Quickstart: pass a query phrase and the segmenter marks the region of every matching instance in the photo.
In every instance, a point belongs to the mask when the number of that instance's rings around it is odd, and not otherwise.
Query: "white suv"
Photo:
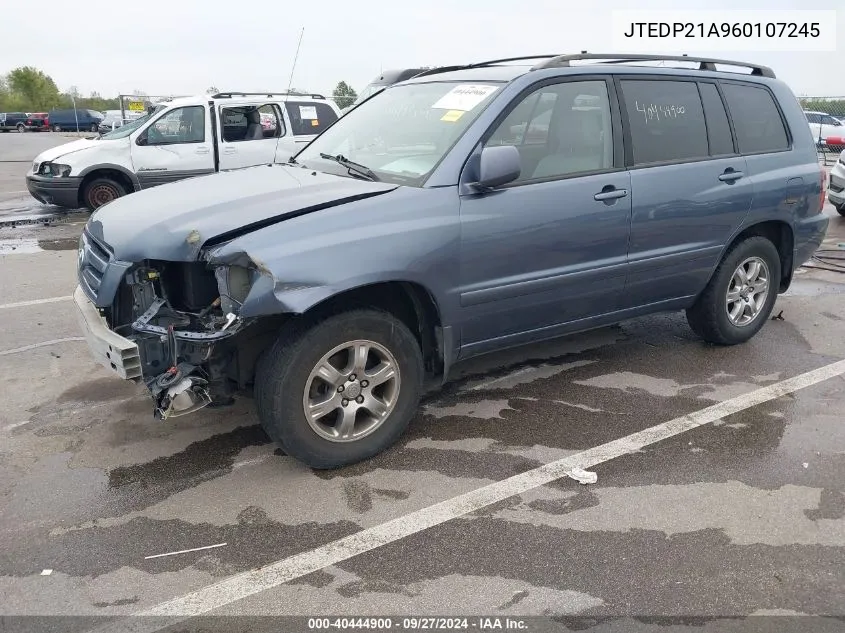
[[[320,95],[293,93],[228,93],[177,98],[157,106],[153,112],[94,139],[82,139],[47,150],[36,157],[26,178],[29,191],[38,201],[68,208],[87,207],[92,210],[128,193],[194,176],[267,164],[284,162],[339,118],[340,112],[336,104]]]

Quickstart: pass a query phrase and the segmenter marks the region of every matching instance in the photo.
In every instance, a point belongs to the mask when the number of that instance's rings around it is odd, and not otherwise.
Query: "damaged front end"
[[[209,405],[224,405],[232,402],[234,393],[243,385],[242,359],[244,347],[239,339],[254,320],[240,317],[240,309],[253,284],[262,274],[253,266],[212,264],[206,261],[174,262],[151,260],[132,265],[114,261],[105,245],[99,244],[89,235],[84,234],[80,247],[80,293],[84,293],[81,312],[90,311],[85,327],[91,349],[100,362],[125,378],[145,382],[154,400],[154,416],[161,420],[190,413]],[[107,268],[119,268],[121,273],[109,287]],[[131,369],[124,366],[131,359]]]
[[[128,272],[124,278],[125,286],[119,290],[124,304],[116,310],[118,315],[130,307],[131,321],[127,337],[139,346],[143,378],[155,401],[155,416],[160,419],[187,414],[210,404],[225,404],[231,402],[234,389],[232,367],[236,360],[237,346],[230,341],[250,323],[238,316],[240,306],[249,289],[250,272],[244,269],[244,275],[230,274],[229,268],[209,269],[204,262],[148,262]],[[238,277],[238,283],[231,283],[233,277]]]

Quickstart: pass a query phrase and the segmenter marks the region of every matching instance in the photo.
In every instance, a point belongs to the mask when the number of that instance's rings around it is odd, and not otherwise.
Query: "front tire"
[[[62,131],[61,125],[55,124],[52,126],[52,130],[57,133]]]
[[[85,205],[89,210],[93,211],[107,203],[113,200],[123,196],[127,193],[123,185],[109,178],[95,178],[86,184],[83,190],[83,200]]]
[[[836,210],[839,215],[845,217],[845,204],[841,204],[843,205],[834,205],[835,210]]]
[[[423,382],[423,362],[419,343],[406,325],[389,313],[372,309],[361,309],[334,315],[309,325],[300,324],[287,328],[272,347],[263,354],[256,367],[255,398],[259,418],[264,429],[287,453],[315,469],[329,469],[367,459],[391,446],[404,431],[417,410]]]
[[[23,124],[19,124],[18,123],[17,128],[18,133],[24,133],[26,132],[26,128]]]
[[[718,345],[733,345],[746,342],[758,332],[768,319],[776,300],[781,277],[781,265],[779,253],[773,243],[764,237],[752,236],[733,245],[723,258],[706,287],[693,306],[686,311],[687,320],[693,331],[706,341]]]
[[[92,124],[89,129],[90,129],[91,132],[98,132],[98,125],[96,124]]]

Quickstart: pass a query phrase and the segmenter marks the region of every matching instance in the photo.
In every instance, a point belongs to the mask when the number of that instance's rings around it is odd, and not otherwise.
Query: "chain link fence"
[[[820,158],[826,165],[835,162],[845,147],[845,96],[803,96],[798,99],[805,112],[809,126],[815,139]]]

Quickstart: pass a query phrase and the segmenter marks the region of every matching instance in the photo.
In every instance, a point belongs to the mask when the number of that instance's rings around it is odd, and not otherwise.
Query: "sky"
[[[38,5],[46,19],[0,20],[0,75],[20,65],[33,65],[50,75],[63,92],[75,85],[84,96],[96,90],[104,97],[141,90],[150,95],[184,95],[202,93],[210,86],[233,91],[278,91],[286,89],[292,76],[292,86],[328,95],[341,79],[360,92],[382,69],[457,64],[518,55],[579,52],[614,52],[609,34],[612,10],[695,9],[837,9],[838,53],[713,51],[712,56],[745,60],[770,66],[799,95],[845,96],[845,0],[688,0],[684,2],[657,0],[532,0],[526,3],[509,0],[416,1],[405,0],[265,0],[261,2],[199,1],[195,0],[83,3],[90,11],[62,12],[62,19],[51,19],[53,0]],[[298,60],[293,65],[298,38],[305,28]]]

